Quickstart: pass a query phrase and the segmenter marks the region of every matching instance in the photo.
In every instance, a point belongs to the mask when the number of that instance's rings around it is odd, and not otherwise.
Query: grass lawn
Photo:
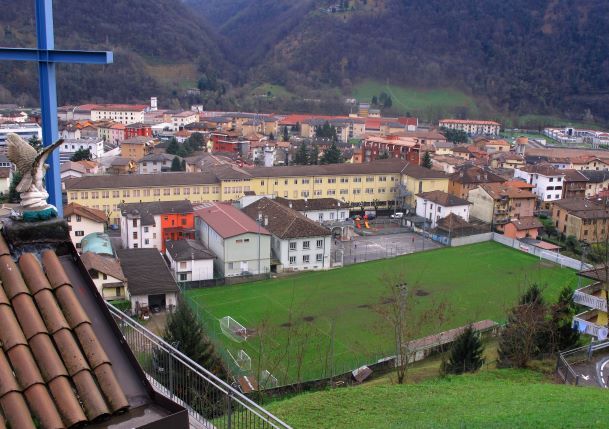
[[[313,393],[305,393],[289,399],[272,403],[267,406],[270,411],[294,427],[321,428],[523,428],[593,428],[605,426],[605,416],[609,411],[607,392],[601,389],[573,387],[548,383],[541,373],[523,370],[489,370],[472,375],[454,376],[443,379],[438,378],[417,384],[360,386]]]
[[[353,92],[353,96],[362,102],[370,102],[373,96],[379,96],[381,92],[385,92],[391,96],[393,107],[401,111],[407,111],[412,113],[436,109],[444,110],[447,114],[457,108],[464,107],[468,107],[468,114],[473,117],[479,113],[479,109],[474,99],[461,91],[449,88],[441,89],[433,89],[427,90],[410,88],[368,80],[354,86]]]
[[[242,348],[252,359],[252,370],[267,369],[279,379],[279,383],[314,379],[344,372],[391,354],[393,350],[392,328],[378,312],[388,287],[380,281],[382,274],[401,274],[410,287],[423,293],[413,298],[415,310],[419,314],[443,302],[448,305],[445,321],[430,320],[421,333],[421,337],[486,318],[501,322],[522,291],[533,282],[546,286],[545,293],[548,300],[555,300],[561,288],[567,285],[575,286],[577,281],[574,272],[494,242],[487,242],[458,248],[446,248],[360,264],[329,271],[304,273],[299,275],[240,285],[188,291],[187,295],[211,332],[233,355]],[[243,342],[235,342],[221,333],[218,319],[229,315],[249,329],[255,329],[258,334]],[[303,362],[299,369],[297,362]]]
[[[283,86],[265,83],[250,91],[253,96],[267,95],[270,91],[272,97],[289,98],[293,97],[295,95],[290,92]]]

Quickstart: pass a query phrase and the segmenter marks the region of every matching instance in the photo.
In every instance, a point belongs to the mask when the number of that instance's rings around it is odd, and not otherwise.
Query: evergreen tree
[[[378,99],[376,95],[372,97],[371,101],[371,105],[373,106],[377,106],[378,104]]]
[[[21,173],[18,171],[13,174],[13,175],[9,188],[8,199],[10,203],[19,203],[20,201],[20,194],[16,191],[16,187],[19,183],[20,182],[22,177]]]
[[[89,161],[92,159],[92,155],[89,148],[86,149],[83,148],[79,149],[74,153],[70,159],[71,161],[75,162],[83,160]]]
[[[167,320],[163,338],[191,359],[218,377],[226,381],[228,377],[228,371],[222,359],[218,356],[212,343],[204,330],[203,326],[189,305],[183,299],[179,299],[178,304],[174,312],[170,314]],[[224,400],[216,394],[213,388],[202,386],[196,389],[188,387],[189,383],[176,383],[179,395],[197,411],[208,417],[214,417],[221,414],[224,408]]]
[[[304,165],[308,164],[308,157],[307,148],[304,142],[302,142],[297,151],[295,155],[294,164],[300,165]]]
[[[175,156],[172,161],[171,167],[171,171],[182,171],[181,167],[181,163],[179,157],[177,156]]]
[[[189,146],[193,151],[197,151],[203,149],[205,143],[203,134],[199,133],[200,132],[196,132],[191,135],[187,141]]]
[[[311,165],[317,165],[319,162],[319,150],[317,145],[312,145],[311,149],[308,153],[308,163]]]
[[[321,164],[335,164],[343,162],[342,155],[335,142],[333,142],[329,149],[326,150],[323,155],[321,160]]]
[[[481,368],[484,362],[483,354],[484,350],[479,333],[475,332],[470,324],[455,341],[451,347],[449,360],[444,366],[445,373],[454,374],[461,374],[467,372],[474,372]]]
[[[38,151],[39,150],[42,148],[42,144],[41,140],[38,139],[37,136],[32,136],[28,141],[28,143]]]
[[[283,129],[283,141],[289,141],[289,138],[288,129],[286,125]]]
[[[186,161],[183,159],[182,158],[181,165],[181,171],[186,171]]]
[[[384,151],[380,153],[379,154],[377,158],[378,159],[380,160],[389,159],[389,154],[387,150]]]
[[[577,306],[573,300],[573,291],[568,285],[562,289],[556,304],[551,308],[552,315],[551,324],[554,337],[555,351],[560,351],[567,350],[578,347],[580,342],[580,334],[578,330],[572,328],[571,324],[573,317],[577,312]]]
[[[427,168],[427,169],[431,169],[433,165],[432,162],[431,158],[430,153],[426,151],[421,161],[421,166]]]
[[[519,304],[522,305],[530,304],[542,306],[545,305],[543,297],[541,288],[536,284],[532,284],[519,299]]]
[[[274,133],[271,132],[268,137],[269,137],[269,141],[274,141],[275,139]]]
[[[180,146],[178,142],[175,138],[172,138],[170,141],[168,146],[165,153],[177,155],[180,150]]]

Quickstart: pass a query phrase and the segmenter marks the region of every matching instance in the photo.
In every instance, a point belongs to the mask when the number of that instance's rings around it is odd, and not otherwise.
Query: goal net
[[[220,319],[220,326],[223,333],[225,335],[232,340],[238,342],[244,342],[247,338],[247,329],[231,317],[230,316],[226,316]]]
[[[238,368],[242,371],[251,371],[251,359],[249,355],[241,348],[235,357],[231,352],[227,350],[227,352]]]
[[[278,386],[278,380],[267,370],[263,370],[260,375],[259,382],[259,388],[263,390],[273,388]]]

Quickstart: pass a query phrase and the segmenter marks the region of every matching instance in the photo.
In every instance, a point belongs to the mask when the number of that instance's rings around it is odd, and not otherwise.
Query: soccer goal
[[[226,316],[220,319],[220,326],[223,333],[225,335],[232,340],[236,342],[242,342],[247,340],[247,329],[231,317],[230,316]]]
[[[242,349],[237,353],[237,356],[234,356],[228,349],[227,352],[230,357],[234,362],[237,367],[242,371],[251,371],[251,359],[249,355]]]
[[[263,370],[260,375],[259,383],[259,388],[263,390],[273,388],[278,386],[278,382],[277,378],[272,375],[268,370]]]

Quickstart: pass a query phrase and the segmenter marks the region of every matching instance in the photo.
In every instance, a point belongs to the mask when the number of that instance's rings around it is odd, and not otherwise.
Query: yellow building
[[[583,278],[585,282],[590,284],[575,291],[573,295],[573,302],[588,308],[581,313],[573,317],[573,327],[579,331],[593,337],[597,340],[606,340],[609,334],[609,324],[607,308],[607,285],[608,281],[607,274],[603,268],[595,269],[595,268],[582,271],[578,274]]]
[[[122,203],[181,200],[188,199],[194,204],[212,201],[235,201],[242,197],[245,192],[252,191],[259,195],[273,195],[292,199],[332,197],[360,207],[374,207],[385,208],[392,207],[397,201],[412,204],[416,193],[434,190],[447,190],[448,180],[446,175],[395,159],[379,161],[367,164],[344,164],[240,169],[231,165],[214,166],[204,173],[169,173],[116,176],[87,176],[65,180],[68,203],[75,202],[84,206],[99,209],[109,214],[112,223],[118,223],[120,216],[118,205]]]

